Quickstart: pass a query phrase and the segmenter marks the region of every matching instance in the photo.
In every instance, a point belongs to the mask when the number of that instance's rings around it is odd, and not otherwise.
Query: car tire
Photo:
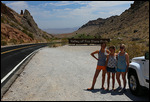
[[[144,94],[143,91],[144,93],[143,88],[139,83],[139,81],[137,75],[135,71],[131,71],[127,74],[129,74],[128,78],[128,82],[129,88],[132,94],[138,96],[140,96]]]

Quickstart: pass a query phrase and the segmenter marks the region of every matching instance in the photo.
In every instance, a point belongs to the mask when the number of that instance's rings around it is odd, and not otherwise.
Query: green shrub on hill
[[[15,39],[10,39],[9,43],[17,44],[17,40]]]
[[[33,39],[34,39],[34,38],[33,34],[28,32],[28,31],[24,29],[24,30],[21,31],[26,34]]]
[[[84,34],[77,34],[71,38],[78,39],[88,39],[101,38],[100,36],[95,36],[87,34],[88,35]]]
[[[1,39],[1,46],[3,46],[7,45],[7,42],[6,41],[2,41]]]
[[[108,47],[112,45],[114,45],[116,48],[116,53],[118,53],[120,49],[120,44],[125,44],[126,48],[126,51],[129,55],[130,60],[135,57],[144,56],[145,52],[148,52],[149,50],[149,45],[148,47],[149,43],[145,44],[146,43],[142,43],[138,41],[128,41],[116,39],[113,39],[108,43],[107,44]]]

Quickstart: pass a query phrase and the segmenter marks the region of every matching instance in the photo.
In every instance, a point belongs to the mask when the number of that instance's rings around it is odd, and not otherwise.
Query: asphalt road
[[[1,81],[13,68],[27,56],[34,51],[42,47],[48,46],[47,45],[47,43],[40,43],[38,44],[31,44],[21,45],[15,46],[5,47],[1,48]],[[1,84],[2,86],[2,83]]]

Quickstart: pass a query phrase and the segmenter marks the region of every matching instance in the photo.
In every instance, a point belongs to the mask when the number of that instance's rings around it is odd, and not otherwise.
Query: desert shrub
[[[87,34],[89,35],[81,34],[75,34],[77,35],[73,36],[73,38],[78,39],[94,39],[96,37],[92,35]]]
[[[58,43],[54,42],[50,43],[48,43],[48,47],[57,47],[58,45]]]
[[[27,35],[33,39],[34,39],[34,37],[32,33],[27,33]]]
[[[27,34],[27,30],[23,29],[22,32],[26,34]]]
[[[4,23],[4,19],[5,18],[1,17],[1,23]]]
[[[21,38],[20,43],[20,44],[24,43],[24,42]]]
[[[30,33],[25,29],[23,29],[22,32],[26,34],[33,39],[34,39],[34,37],[32,33]]]
[[[16,27],[16,25],[15,24],[11,22],[10,25],[12,27]]]
[[[54,37],[53,36],[52,40],[60,40],[60,38]]]
[[[15,39],[10,39],[9,43],[17,44],[17,40]]]
[[[6,37],[2,34],[1,35],[1,42],[4,38],[5,41]]]
[[[62,38],[61,41],[61,46],[68,44],[68,38]]]
[[[139,32],[138,31],[138,30],[134,30],[133,33]]]
[[[7,17],[6,18],[3,14],[1,17],[1,23],[8,23],[6,24],[10,23],[10,22]]]
[[[139,37],[135,38],[132,38],[132,41],[136,41],[141,40],[141,38],[137,38]]]
[[[137,42],[140,43],[146,43],[146,40],[145,39],[141,39]]]
[[[51,42],[51,40],[46,34],[41,36],[45,39],[47,40],[45,41]]]
[[[125,43],[123,40],[117,39],[112,39],[111,41],[107,43],[107,45],[108,47],[114,45],[116,48],[116,52],[120,51],[119,50],[120,44]]]
[[[128,52],[130,59],[130,60],[135,57],[144,56],[145,52],[149,51],[149,47],[148,47],[144,44],[134,43],[136,42],[132,42],[128,43],[126,50],[126,52]]]
[[[68,40],[67,38],[63,38],[62,37],[61,42],[66,42],[67,44]]]
[[[2,41],[1,39],[1,46],[3,46],[7,45],[7,42],[6,41]]]
[[[145,44],[146,43],[140,43],[137,41],[127,41],[116,39],[112,39],[111,41],[107,43],[107,45],[108,47],[112,45],[113,45],[117,48],[116,49],[117,54],[120,49],[120,44],[123,44],[121,43],[125,44],[126,48],[126,51],[129,55],[130,60],[135,57],[144,56],[145,52],[149,51],[149,45],[148,47],[149,43]]]
[[[149,47],[149,43],[150,42],[146,43],[146,46]]]
[[[94,38],[98,38],[100,39],[103,38],[99,35],[95,35]]]

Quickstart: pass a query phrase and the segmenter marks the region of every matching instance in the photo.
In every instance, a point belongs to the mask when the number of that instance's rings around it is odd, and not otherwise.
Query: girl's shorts
[[[107,67],[107,70],[106,68],[107,72],[110,72],[115,73],[116,71],[116,69],[114,68]]]
[[[126,69],[118,69],[117,67],[116,71],[119,72],[126,72]]]
[[[99,70],[106,70],[106,67],[104,66],[100,66],[98,64],[96,69]]]

